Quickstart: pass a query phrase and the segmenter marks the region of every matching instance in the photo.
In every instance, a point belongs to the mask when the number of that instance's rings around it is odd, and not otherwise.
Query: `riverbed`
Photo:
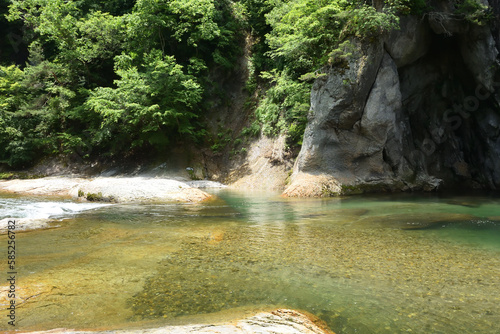
[[[50,229],[17,233],[16,238],[17,330],[46,330],[57,328],[96,329],[131,328],[193,323],[225,321],[253,312],[281,307],[307,311],[323,319],[335,333],[498,333],[500,318],[500,197],[484,194],[466,196],[401,194],[322,199],[304,199],[282,198],[279,194],[220,190],[215,201],[193,204],[141,204],[135,203],[78,207],[86,203],[30,197],[0,196],[0,217],[44,214],[54,220]],[[4,285],[0,302],[3,309],[9,303]],[[10,330],[6,317],[1,317],[0,330]],[[7,247],[7,235],[2,235],[0,243]]]

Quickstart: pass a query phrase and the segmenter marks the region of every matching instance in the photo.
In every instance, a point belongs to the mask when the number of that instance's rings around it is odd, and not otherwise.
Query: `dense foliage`
[[[200,139],[204,132],[197,119],[204,110],[203,102],[210,70],[231,71],[241,53],[240,41],[243,34],[242,8],[229,0],[177,0],[163,1],[147,0],[81,1],[51,0],[21,0],[10,2],[9,8],[3,0],[2,24],[7,24],[6,18],[22,37],[22,44],[30,56],[15,66],[9,63],[10,54],[19,51],[20,45],[5,49],[11,52],[1,59],[4,64],[0,69],[0,161],[14,167],[28,166],[39,157],[55,153],[77,153],[85,157],[91,153],[111,155],[132,153],[136,150],[149,151],[160,151],[179,138]]]
[[[245,38],[251,42],[250,72],[247,87],[255,101],[253,129],[260,128],[265,135],[285,134],[291,146],[300,144],[307,120],[311,82],[325,66],[336,66],[348,57],[351,37],[372,40],[398,26],[398,15],[420,12],[426,8],[425,0],[387,0],[382,10],[374,8],[372,1],[357,0],[66,0],[0,0],[0,27],[4,33],[0,40],[0,163],[15,167],[24,167],[49,154],[77,154],[84,158],[90,155],[128,155],[137,152],[161,152],[171,145],[182,140],[211,146],[202,120],[211,110],[213,94],[221,94],[213,78],[232,76],[243,52]],[[459,0],[458,10],[466,11],[471,5],[476,10],[483,10],[467,0]]]

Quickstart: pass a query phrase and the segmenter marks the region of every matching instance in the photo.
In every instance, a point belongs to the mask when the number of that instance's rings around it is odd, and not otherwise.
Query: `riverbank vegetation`
[[[214,100],[230,102],[230,94],[226,94],[218,78],[238,75],[239,60],[249,48],[247,91],[251,106],[250,113],[248,128],[267,135],[285,134],[290,145],[300,145],[307,120],[310,90],[313,79],[324,74],[325,67],[341,66],[350,53],[350,38],[373,39],[398,27],[398,15],[426,11],[425,0],[390,0],[382,7],[376,8],[372,1],[318,0],[166,0],[162,1],[144,0],[12,0],[0,0],[0,26],[3,33],[0,39],[0,163],[11,168],[28,167],[42,157],[50,155],[75,154],[84,159],[94,156],[132,156],[139,152],[161,153],[167,148],[180,143],[210,147],[213,135],[207,130],[206,119],[217,106]],[[471,0],[457,0],[457,8],[463,10]]]

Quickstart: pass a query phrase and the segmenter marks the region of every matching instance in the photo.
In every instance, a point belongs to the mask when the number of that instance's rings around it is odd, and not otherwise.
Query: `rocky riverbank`
[[[0,181],[0,192],[28,196],[41,196],[59,198],[70,198],[80,201],[121,203],[126,202],[139,202],[143,203],[154,202],[164,202],[197,203],[209,200],[214,197],[202,190],[208,188],[221,188],[225,186],[218,182],[206,181],[189,181],[185,182],[164,178],[130,177],[100,177],[92,179],[63,176],[22,180],[18,179]],[[0,234],[7,233],[8,220],[16,220],[16,231],[25,231],[52,228],[59,226],[58,221],[47,217],[37,218],[8,217],[0,220]]]
[[[38,179],[24,180],[10,180],[0,181],[0,192],[27,195],[34,195],[68,197],[81,200],[116,202],[202,202],[213,197],[199,188],[221,188],[225,186],[217,182],[197,181],[182,182],[176,180],[161,178],[135,177],[100,177],[92,179],[67,177],[47,177]]]

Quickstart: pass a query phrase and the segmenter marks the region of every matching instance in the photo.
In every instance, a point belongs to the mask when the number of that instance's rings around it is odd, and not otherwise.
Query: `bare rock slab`
[[[19,179],[0,181],[0,191],[11,193],[46,196],[67,196],[69,191],[76,187],[86,180],[81,178],[61,177],[45,177],[45,178],[21,180]]]
[[[176,326],[170,326],[152,329],[124,330],[112,330],[95,332],[89,331],[77,331],[66,329],[57,329],[48,331],[34,332],[29,333],[36,334],[62,333],[71,334],[92,334],[96,333],[115,334],[152,334],[169,333],[173,334],[198,333],[243,334],[257,333],[262,334],[333,334],[322,321],[312,316],[297,311],[285,309],[279,309],[271,312],[263,312],[247,318],[230,323],[220,324],[211,324]]]
[[[199,202],[212,198],[212,196],[205,192],[199,189],[199,185],[192,185],[187,182],[183,182],[169,179],[137,177],[103,177],[92,179],[65,177],[48,177],[44,178],[27,180],[16,180],[0,181],[0,191],[26,195],[55,196],[61,196],[77,198],[81,197],[85,198],[89,194],[95,195],[99,199],[106,199],[118,202]],[[216,186],[212,182],[209,187]],[[224,185],[217,184],[221,187]]]
[[[200,202],[211,198],[211,195],[197,188],[191,186],[184,182],[167,179],[146,178],[138,177],[124,177],[122,178],[105,177],[83,182],[77,187],[71,189],[70,195],[77,198],[79,194],[99,194],[104,198],[112,199],[118,202],[127,202],[166,201],[189,202]]]

